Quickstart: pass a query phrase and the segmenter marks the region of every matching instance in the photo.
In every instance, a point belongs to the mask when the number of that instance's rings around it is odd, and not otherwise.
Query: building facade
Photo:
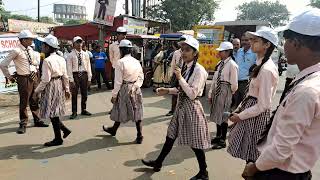
[[[75,5],[65,4],[54,4],[54,9],[53,11],[55,20],[58,22],[62,23],[69,20],[83,20],[87,18],[86,7],[84,6]]]

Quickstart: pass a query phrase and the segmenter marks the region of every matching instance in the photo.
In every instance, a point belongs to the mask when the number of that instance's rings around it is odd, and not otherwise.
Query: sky
[[[40,8],[40,16],[48,16],[53,17],[53,3],[65,3],[79,5],[83,5],[87,7],[88,20],[91,20],[93,16],[93,13],[95,5],[95,0],[40,0],[40,6],[45,6]],[[235,9],[237,6],[243,4],[243,3],[253,1],[251,0],[220,0],[220,5],[219,9],[215,12],[215,21],[230,21],[235,20],[237,16],[237,12]],[[37,0],[3,0],[6,10],[15,11],[14,13],[32,16],[33,17],[37,17]],[[283,4],[287,5],[288,10],[293,15],[302,10],[306,8],[310,1],[311,0],[278,0]],[[119,15],[122,8],[118,3],[117,8],[116,15]],[[118,0],[119,3],[125,0]],[[274,2],[277,0],[268,0]],[[260,0],[263,1],[265,0]]]

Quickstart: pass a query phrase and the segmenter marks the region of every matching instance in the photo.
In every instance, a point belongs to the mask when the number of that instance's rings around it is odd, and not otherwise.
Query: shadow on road
[[[18,145],[3,147],[0,148],[0,160],[5,160],[13,158],[22,159],[29,159],[40,160],[53,158],[62,156],[66,155],[79,154],[84,154],[93,151],[106,148],[136,144],[133,142],[119,143],[117,139],[111,136],[103,135],[98,135],[94,138],[90,139],[71,146],[66,147],[62,146],[55,149],[51,149],[46,152],[47,147],[45,147],[41,144],[36,144]]]

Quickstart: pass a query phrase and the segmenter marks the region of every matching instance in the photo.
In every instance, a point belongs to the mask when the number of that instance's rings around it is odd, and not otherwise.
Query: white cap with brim
[[[303,35],[314,36],[320,36],[320,9],[314,8],[312,8],[296,16],[292,19],[287,26],[280,27],[277,31],[279,32],[287,30],[290,30]]]
[[[119,44],[119,47],[123,47],[132,48],[133,46],[131,42],[132,41],[130,41],[126,39],[122,40],[121,40]]]
[[[264,26],[263,25],[260,29],[255,32],[248,32],[249,36],[250,35],[261,37],[265,39],[266,39],[273,44],[273,45],[278,46],[278,43],[279,39],[277,33],[272,29],[268,27]]]
[[[197,50],[199,53],[199,48],[200,44],[199,46],[199,41],[193,37],[189,36],[185,38],[187,39],[186,40],[181,42],[180,45],[186,44]]]
[[[18,38],[20,39],[24,39],[28,38],[35,39],[37,36],[33,34],[28,30],[23,30],[19,33]]]
[[[49,35],[45,37],[43,42],[45,42],[45,43],[53,48],[57,49],[59,48],[59,44],[58,39],[54,36],[50,34]]]
[[[127,33],[127,29],[124,27],[118,27],[116,31],[118,33]]]
[[[218,51],[219,51],[233,50],[233,44],[230,42],[222,42],[219,47],[220,48],[215,49]]]
[[[79,36],[77,36],[73,38],[73,42],[79,41],[79,40],[83,41],[83,39]]]

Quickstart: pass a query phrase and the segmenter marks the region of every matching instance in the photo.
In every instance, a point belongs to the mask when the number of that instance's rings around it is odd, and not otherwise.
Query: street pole
[[[143,18],[146,18],[146,0],[143,0]]]
[[[128,15],[129,13],[129,9],[128,0],[125,0],[125,14]]]
[[[40,0],[38,0],[38,22],[40,22]]]

